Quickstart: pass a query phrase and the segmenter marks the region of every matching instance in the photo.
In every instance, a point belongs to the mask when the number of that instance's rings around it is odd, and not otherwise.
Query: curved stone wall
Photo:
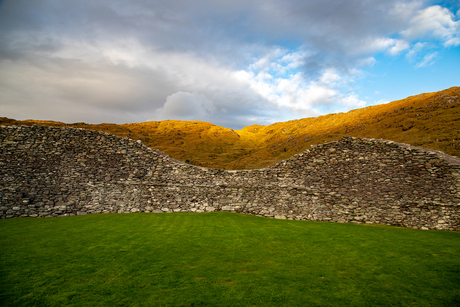
[[[243,171],[230,171],[197,167],[177,161],[136,141],[100,132],[80,129],[37,126],[0,127],[0,218],[64,216],[101,213],[148,212],[185,212],[230,211],[276,218],[335,222],[376,223],[426,229],[460,230],[460,167],[457,160],[437,152],[427,151],[387,141],[347,138],[315,147],[266,169]]]

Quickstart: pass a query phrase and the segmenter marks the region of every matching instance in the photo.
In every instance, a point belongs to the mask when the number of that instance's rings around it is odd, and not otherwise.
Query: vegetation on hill
[[[37,124],[51,126],[67,126],[104,131],[124,137],[139,139],[148,146],[159,150],[174,158],[191,164],[213,168],[232,169],[254,169],[266,167],[307,149],[314,145],[340,139],[344,136],[387,139],[416,146],[439,150],[451,155],[460,157],[460,87],[454,87],[440,92],[420,94],[386,104],[368,107],[347,112],[272,124],[267,126],[254,125],[238,130],[234,130],[199,121],[157,121],[117,125],[113,124],[101,124],[95,125],[83,123],[66,124],[61,122],[29,120],[21,121],[0,117],[0,125],[28,125]]]

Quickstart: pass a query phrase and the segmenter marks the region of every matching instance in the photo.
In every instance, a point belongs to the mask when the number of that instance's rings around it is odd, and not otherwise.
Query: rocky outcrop
[[[315,147],[265,169],[245,171],[231,171],[203,168],[185,164],[147,147],[140,142],[100,132],[80,129],[37,126],[0,127],[0,218],[27,217],[46,217],[105,213],[146,212],[185,212],[230,211],[276,218],[350,223],[376,223],[426,229],[460,230],[460,167],[457,159],[436,152],[428,151],[388,141],[347,138]]]

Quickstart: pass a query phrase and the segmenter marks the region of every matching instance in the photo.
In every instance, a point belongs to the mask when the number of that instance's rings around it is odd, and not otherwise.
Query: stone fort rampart
[[[0,127],[0,218],[27,217],[44,217],[107,213],[144,212],[187,212],[230,211],[286,219],[355,223],[376,223],[423,229],[460,230],[460,167],[457,160],[439,153],[406,146],[389,141],[347,138],[312,148],[270,167],[258,170],[234,171],[204,168],[185,164],[147,147],[140,142],[100,132],[80,129],[36,126]]]

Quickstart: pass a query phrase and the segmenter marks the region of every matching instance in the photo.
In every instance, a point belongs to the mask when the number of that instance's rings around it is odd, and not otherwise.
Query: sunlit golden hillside
[[[103,131],[140,140],[149,147],[158,149],[176,159],[196,165],[214,168],[233,169],[254,169],[268,166],[309,148],[313,145],[337,140],[345,136],[373,138],[381,138],[442,151],[448,154],[460,157],[460,87],[454,87],[443,91],[423,94],[385,104],[354,110],[349,112],[277,123],[268,126],[256,125],[246,127],[241,130],[234,130],[199,121],[159,121],[118,125],[114,124],[104,124],[94,125],[82,123],[65,124],[60,122],[31,120],[21,121],[0,117],[0,125],[28,125],[37,124],[51,126],[70,126]]]

